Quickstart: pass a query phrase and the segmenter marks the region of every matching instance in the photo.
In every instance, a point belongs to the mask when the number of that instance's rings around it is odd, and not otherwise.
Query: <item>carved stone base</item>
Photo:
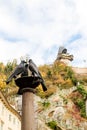
[[[20,95],[24,93],[25,92],[29,92],[36,93],[35,87],[36,88],[40,83],[40,81],[38,77],[34,77],[30,76],[28,77],[22,77],[15,80],[16,85],[19,87],[18,94]]]

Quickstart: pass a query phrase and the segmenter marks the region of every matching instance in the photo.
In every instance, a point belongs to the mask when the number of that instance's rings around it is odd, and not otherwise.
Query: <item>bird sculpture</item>
[[[29,67],[27,66],[29,66],[25,61],[24,69],[22,73],[21,72],[21,77],[28,76],[30,75],[29,71]]]
[[[26,62],[27,61],[22,60],[20,64],[17,66],[13,72],[6,81],[6,84],[9,84],[9,81],[10,83],[13,78],[16,79],[19,74],[21,74],[21,76],[27,76],[28,75],[27,66],[28,66]]]
[[[44,92],[45,90],[46,92],[47,88],[41,74],[38,69],[36,65],[31,58],[30,60],[29,58],[29,68],[32,73],[32,76],[36,77],[35,76],[39,78],[41,84],[43,89]]]

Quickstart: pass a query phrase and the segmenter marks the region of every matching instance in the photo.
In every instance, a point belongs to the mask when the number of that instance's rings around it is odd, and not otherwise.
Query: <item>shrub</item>
[[[57,130],[57,125],[56,121],[51,121],[46,124],[53,130]]]

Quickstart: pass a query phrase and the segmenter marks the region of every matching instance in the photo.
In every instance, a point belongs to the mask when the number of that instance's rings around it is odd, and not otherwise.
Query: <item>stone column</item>
[[[34,94],[31,92],[25,91],[27,92],[23,92],[22,101],[22,130],[35,130],[35,123],[34,110]]]

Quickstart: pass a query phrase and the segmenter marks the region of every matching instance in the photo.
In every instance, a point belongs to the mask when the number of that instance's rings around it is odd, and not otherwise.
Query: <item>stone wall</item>
[[[77,74],[86,76],[85,75],[87,76],[87,68],[82,68],[76,67],[72,67],[73,71]]]

